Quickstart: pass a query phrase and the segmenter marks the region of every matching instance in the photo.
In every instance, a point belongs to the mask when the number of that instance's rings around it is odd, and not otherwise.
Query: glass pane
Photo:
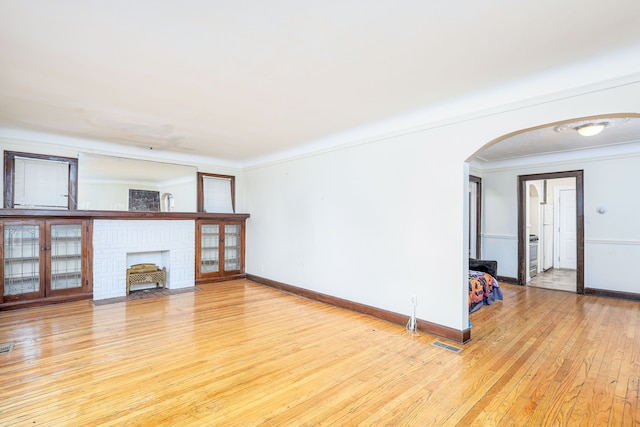
[[[51,289],[54,290],[74,288],[78,288],[82,286],[82,228],[80,224],[71,224],[67,225],[51,225]]]
[[[35,292],[39,292],[40,276],[39,272],[40,258],[39,235],[39,225],[6,225],[4,228],[4,295],[16,295]]]
[[[200,271],[203,273],[219,272],[219,255],[220,233],[220,229],[218,224],[202,224],[201,229],[200,265]]]
[[[240,225],[235,224],[233,225],[225,225],[225,236],[224,259],[224,270],[227,271],[240,270]]]

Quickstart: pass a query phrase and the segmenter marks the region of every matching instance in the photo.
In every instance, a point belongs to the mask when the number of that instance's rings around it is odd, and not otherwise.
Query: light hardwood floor
[[[86,301],[0,313],[0,343],[14,341],[14,351],[0,355],[0,426],[120,426],[131,425],[212,426],[311,426],[322,425],[349,426],[547,426],[627,426],[640,424],[639,387],[640,363],[640,303],[503,284],[505,300],[472,313],[472,340],[457,354],[431,345],[438,338],[422,333],[416,337],[407,335],[401,326],[284,293],[246,280],[204,285],[198,292],[98,306]]]

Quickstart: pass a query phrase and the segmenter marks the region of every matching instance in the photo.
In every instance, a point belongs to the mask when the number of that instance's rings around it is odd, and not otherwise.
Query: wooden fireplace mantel
[[[83,219],[126,220],[195,220],[202,219],[219,220],[230,219],[245,220],[250,217],[250,214],[240,213],[216,213],[194,212],[140,212],[118,211],[75,210],[43,210],[21,209],[0,209],[0,218],[23,219],[46,219],[50,218],[65,219]]]

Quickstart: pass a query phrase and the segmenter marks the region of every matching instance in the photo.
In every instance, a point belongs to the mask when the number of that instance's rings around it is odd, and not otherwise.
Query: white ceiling
[[[384,120],[418,112],[513,82],[640,46],[640,3],[636,0],[583,1],[435,0],[274,0],[229,1],[225,0],[0,0],[0,128],[58,135],[176,154],[204,156],[242,164],[308,146],[316,147],[349,129],[366,127]],[[497,150],[483,154],[488,158],[526,155],[532,144],[527,142],[504,153]]]

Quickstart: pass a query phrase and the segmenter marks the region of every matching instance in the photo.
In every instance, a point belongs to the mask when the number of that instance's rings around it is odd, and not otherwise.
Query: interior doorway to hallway
[[[482,197],[482,182],[481,178],[471,175],[469,177],[469,188],[468,192],[469,202],[469,258],[480,258],[481,247],[480,242],[481,215],[482,207],[481,203]]]
[[[568,171],[518,176],[518,284],[523,285],[529,284],[580,293],[584,293],[584,227],[583,204],[583,171]]]

